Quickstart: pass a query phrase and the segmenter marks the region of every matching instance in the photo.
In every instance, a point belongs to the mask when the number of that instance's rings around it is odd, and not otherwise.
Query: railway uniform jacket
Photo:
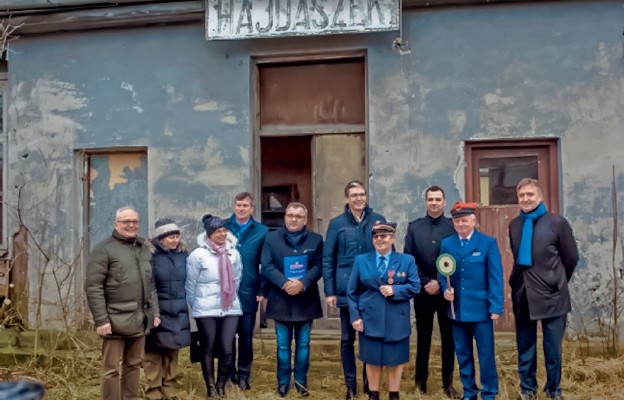
[[[414,258],[410,255],[399,253],[393,251],[388,262],[388,268],[382,277],[378,271],[376,264],[376,250],[368,253],[356,256],[348,287],[348,300],[351,323],[361,318],[363,322],[364,330],[363,334],[370,337],[382,338],[386,341],[397,341],[408,337],[411,333],[410,310],[410,300],[420,292],[420,282]],[[389,273],[392,273],[394,296],[385,297],[380,293],[379,286],[389,284]]]
[[[122,337],[136,337],[148,334],[150,329],[153,325],[154,317],[160,317],[156,292],[152,280],[151,252],[149,244],[142,237],[126,238],[114,231],[111,236],[98,243],[91,253],[87,267],[85,285],[88,304],[97,327],[111,323],[112,335],[106,336],[111,338]]]
[[[532,243],[532,254],[533,266],[528,267],[515,264],[509,279],[512,293],[513,309],[516,318],[527,318],[531,320],[537,320],[561,316],[571,311],[571,304],[568,285],[578,262],[578,251],[571,227],[566,219],[552,213],[548,212],[535,221]],[[523,221],[518,216],[509,224],[509,235],[515,261],[518,257]]]
[[[440,246],[442,239],[456,233],[451,219],[443,215],[437,218],[427,215],[411,222],[408,226],[407,232],[405,240],[404,252],[413,256],[418,267],[420,282],[423,287],[433,279],[437,279],[437,275],[436,260],[439,255]]]
[[[471,239],[465,246],[461,245],[460,240],[457,234],[448,237],[442,240],[440,254],[448,253],[456,259],[456,270],[450,279],[455,295],[454,303],[455,321],[462,322],[482,322],[490,320],[490,314],[503,314],[503,271],[499,249],[495,238],[474,230]],[[446,276],[437,275],[443,292],[447,287]],[[451,318],[450,307],[448,316]]]
[[[347,287],[355,256],[373,251],[372,238],[372,225],[377,221],[385,222],[386,218],[375,212],[369,206],[365,208],[362,221],[358,222],[351,212],[346,204],[345,211],[331,220],[328,226],[325,241],[323,255],[323,279],[325,296],[337,296],[337,307],[347,307]]]
[[[307,321],[323,317],[319,292],[317,283],[321,276],[323,244],[322,238],[319,234],[306,230],[298,243],[293,243],[286,237],[286,228],[282,227],[267,234],[262,251],[262,265],[261,272],[265,285],[265,292],[267,296],[267,303],[266,316],[276,321],[290,322]],[[305,290],[295,296],[291,296],[282,288],[287,281],[284,275],[284,259],[288,256],[307,256],[308,271],[302,281]]]

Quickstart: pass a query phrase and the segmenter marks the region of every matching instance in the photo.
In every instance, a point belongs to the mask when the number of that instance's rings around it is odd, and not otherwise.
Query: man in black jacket
[[[434,314],[437,314],[441,337],[442,361],[442,381],[445,394],[449,397],[455,399],[462,398],[453,386],[454,350],[452,328],[447,312],[448,303],[443,298],[437,278],[436,260],[439,255],[441,241],[444,237],[456,234],[450,218],[443,215],[446,204],[445,193],[439,186],[431,186],[425,191],[426,209],[427,215],[411,222],[408,227],[405,242],[404,252],[411,255],[415,258],[422,287],[421,291],[414,299],[417,335],[416,368],[415,379],[417,388],[424,394],[427,390],[428,369]]]
[[[511,221],[509,228],[510,242],[515,262],[509,281],[512,291],[513,309],[516,321],[516,333],[518,348],[518,368],[523,399],[537,399],[536,369],[537,365],[537,322],[541,321],[543,336],[547,380],[544,390],[548,398],[561,399],[561,368],[562,346],[567,314],[571,309],[571,304],[568,285],[578,261],[578,251],[571,227],[565,218],[548,212],[543,202],[543,192],[540,184],[536,179],[524,178],[518,184],[516,190],[521,211],[519,216]]]

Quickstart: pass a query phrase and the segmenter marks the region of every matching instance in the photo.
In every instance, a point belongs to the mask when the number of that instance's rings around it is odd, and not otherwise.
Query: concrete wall
[[[610,1],[446,8],[404,12],[404,34],[408,47],[403,53],[391,48],[396,32],[327,37],[216,42],[205,42],[202,24],[26,37],[12,42],[9,57],[10,96],[8,114],[9,153],[8,200],[11,233],[17,229],[18,189],[22,216],[42,250],[32,246],[30,257],[31,324],[35,323],[35,296],[40,280],[44,279],[42,323],[56,322],[67,310],[59,305],[64,295],[80,302],[82,294],[81,260],[83,215],[82,162],[74,150],[144,146],[148,148],[148,228],[158,216],[170,216],[180,221],[189,242],[199,230],[197,219],[205,212],[229,214],[233,194],[252,186],[251,90],[250,86],[251,56],[354,49],[367,51],[368,83],[370,203],[389,218],[399,221],[402,233],[408,221],[424,213],[423,190],[432,183],[445,187],[449,204],[464,196],[464,140],[539,137],[560,137],[561,209],[574,227],[583,256],[574,287],[575,299],[585,299],[592,282],[607,282],[611,257],[611,212],[610,193],[611,165],[616,165],[619,203],[624,202],[624,163],[621,157],[624,140],[624,78],[620,3]],[[574,306],[586,313],[588,302]],[[57,285],[59,275],[67,279]]]

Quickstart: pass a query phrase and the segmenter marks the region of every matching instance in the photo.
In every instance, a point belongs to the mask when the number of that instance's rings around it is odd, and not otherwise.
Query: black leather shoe
[[[418,391],[422,394],[426,394],[427,392],[427,386],[426,382],[418,382],[417,380],[416,385],[416,387]]]
[[[353,388],[347,387],[347,391],[346,393],[345,400],[355,400],[357,397],[357,392],[355,388]]]
[[[289,384],[284,384],[286,385],[279,385],[277,391],[278,395],[281,397],[285,397],[287,394],[289,390]]]
[[[299,394],[303,397],[308,397],[310,394],[308,388],[304,385],[296,381],[294,383],[295,388]]]
[[[445,388],[444,387],[444,392],[447,397],[451,399],[461,399],[462,397],[458,391],[457,391],[452,385]]]
[[[239,388],[244,391],[250,390],[250,383],[248,378],[243,378],[239,377],[238,384]]]

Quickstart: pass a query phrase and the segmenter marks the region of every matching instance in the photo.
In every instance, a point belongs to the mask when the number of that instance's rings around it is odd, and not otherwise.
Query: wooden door
[[[502,258],[504,286],[504,316],[495,323],[495,328],[500,331],[511,331],[515,329],[511,298],[511,291],[508,282],[514,263],[508,235],[508,227],[511,220],[518,216],[520,208],[517,204],[516,185],[521,179],[526,177],[538,179],[544,187],[544,196],[547,207],[555,212],[559,209],[556,141],[544,141],[490,142],[467,143],[466,197],[468,201],[474,201],[480,205],[477,215],[481,231],[496,238]]]
[[[347,183],[356,179],[365,183],[366,171],[365,143],[363,134],[337,134],[335,135],[320,135],[313,138],[312,144],[313,182],[312,187],[314,207],[314,230],[324,235],[330,220],[344,211],[345,201],[344,188]],[[325,328],[339,329],[339,309],[329,307],[323,302],[327,319],[318,321],[316,327]],[[318,284],[322,294],[323,292],[323,279]]]

